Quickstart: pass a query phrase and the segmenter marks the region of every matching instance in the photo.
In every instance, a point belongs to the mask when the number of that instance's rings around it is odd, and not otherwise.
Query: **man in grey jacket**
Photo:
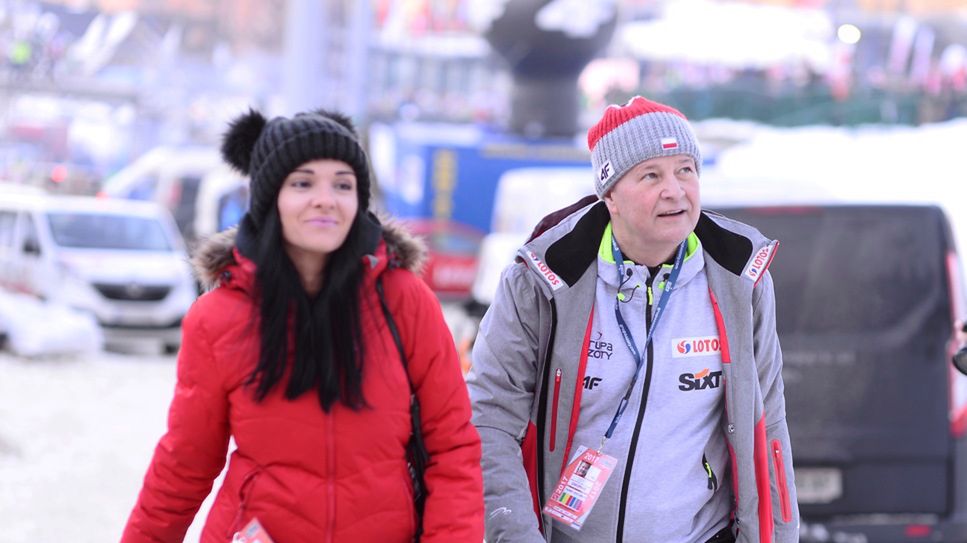
[[[798,542],[799,521],[785,413],[772,279],[767,270],[777,244],[747,225],[701,210],[699,196],[700,151],[694,133],[681,112],[638,96],[622,106],[610,106],[588,135],[597,195],[547,217],[504,272],[495,299],[482,322],[473,353],[473,367],[469,380],[475,423],[482,438],[488,543],[511,542]],[[612,459],[613,471],[602,488],[582,494],[602,472],[585,481],[595,454]]]

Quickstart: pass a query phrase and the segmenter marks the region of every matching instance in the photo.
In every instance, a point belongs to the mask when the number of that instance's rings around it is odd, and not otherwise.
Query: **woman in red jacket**
[[[213,290],[199,298],[186,316],[167,433],[161,438],[121,541],[180,542],[226,460],[230,437],[235,441],[228,468],[202,531],[202,542],[227,542],[255,519],[276,543],[323,542],[462,542],[479,543],[483,538],[483,505],[479,437],[470,422],[470,408],[455,349],[436,298],[412,271],[423,257],[422,247],[399,229],[382,225],[368,212],[370,177],[366,156],[350,121],[338,113],[319,111],[268,120],[252,110],[232,123],[221,147],[227,162],[251,177],[251,204],[237,231],[218,235],[197,252],[194,263]],[[405,450],[411,435],[410,382],[422,407],[422,433],[429,456],[425,472],[426,498],[421,537]],[[405,368],[382,304],[386,302],[408,364]]]

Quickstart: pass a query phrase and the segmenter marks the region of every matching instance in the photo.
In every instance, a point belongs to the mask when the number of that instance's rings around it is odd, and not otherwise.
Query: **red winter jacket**
[[[384,226],[384,239],[374,257],[367,257],[361,309],[366,358],[363,365],[363,395],[369,407],[354,411],[337,402],[328,415],[321,410],[315,393],[307,393],[293,401],[285,399],[280,385],[261,403],[255,403],[251,387],[242,385],[258,361],[258,329],[251,322],[255,265],[234,250],[234,233],[213,239],[198,253],[204,279],[217,281],[218,287],[198,299],[183,322],[183,343],[177,363],[177,383],[169,414],[168,430],[158,443],[140,494],[123,533],[122,542],[181,542],[199,507],[225,464],[230,436],[238,447],[230,455],[228,470],[204,526],[201,542],[230,542],[234,533],[256,516],[276,543],[310,542],[401,543],[412,541],[415,521],[411,484],[405,460],[405,447],[411,432],[408,381],[381,310],[373,281],[382,275],[388,305],[397,323],[409,361],[409,371],[421,403],[423,432],[430,459],[426,472],[428,492],[422,542],[481,542],[483,538],[483,500],[480,439],[470,422],[471,410],[453,342],[434,294],[408,269],[388,267],[388,253],[410,268],[422,258],[421,247],[399,230]]]

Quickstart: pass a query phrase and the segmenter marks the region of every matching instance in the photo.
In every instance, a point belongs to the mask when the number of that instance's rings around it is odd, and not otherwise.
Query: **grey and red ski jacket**
[[[551,541],[550,517],[538,513],[560,479],[578,422],[595,296],[598,246],[611,217],[603,201],[585,205],[560,220],[538,227],[538,233],[519,250],[517,260],[504,271],[495,299],[483,320],[473,351],[473,366],[468,381],[473,409],[473,419],[482,439],[486,512],[486,538],[489,543]],[[799,519],[781,373],[782,359],[775,327],[775,301],[772,280],[767,270],[778,243],[765,238],[754,228],[711,212],[702,212],[695,231],[705,255],[709,293],[720,338],[725,399],[722,426],[730,454],[733,498],[732,527],[739,543],[791,543],[799,540]],[[564,374],[574,379],[555,380],[554,376]]]

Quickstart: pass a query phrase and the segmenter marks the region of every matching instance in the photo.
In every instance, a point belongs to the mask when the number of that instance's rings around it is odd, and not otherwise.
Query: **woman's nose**
[[[333,195],[331,187],[319,186],[312,192],[312,205],[315,207],[325,207],[331,205],[333,202]]]

